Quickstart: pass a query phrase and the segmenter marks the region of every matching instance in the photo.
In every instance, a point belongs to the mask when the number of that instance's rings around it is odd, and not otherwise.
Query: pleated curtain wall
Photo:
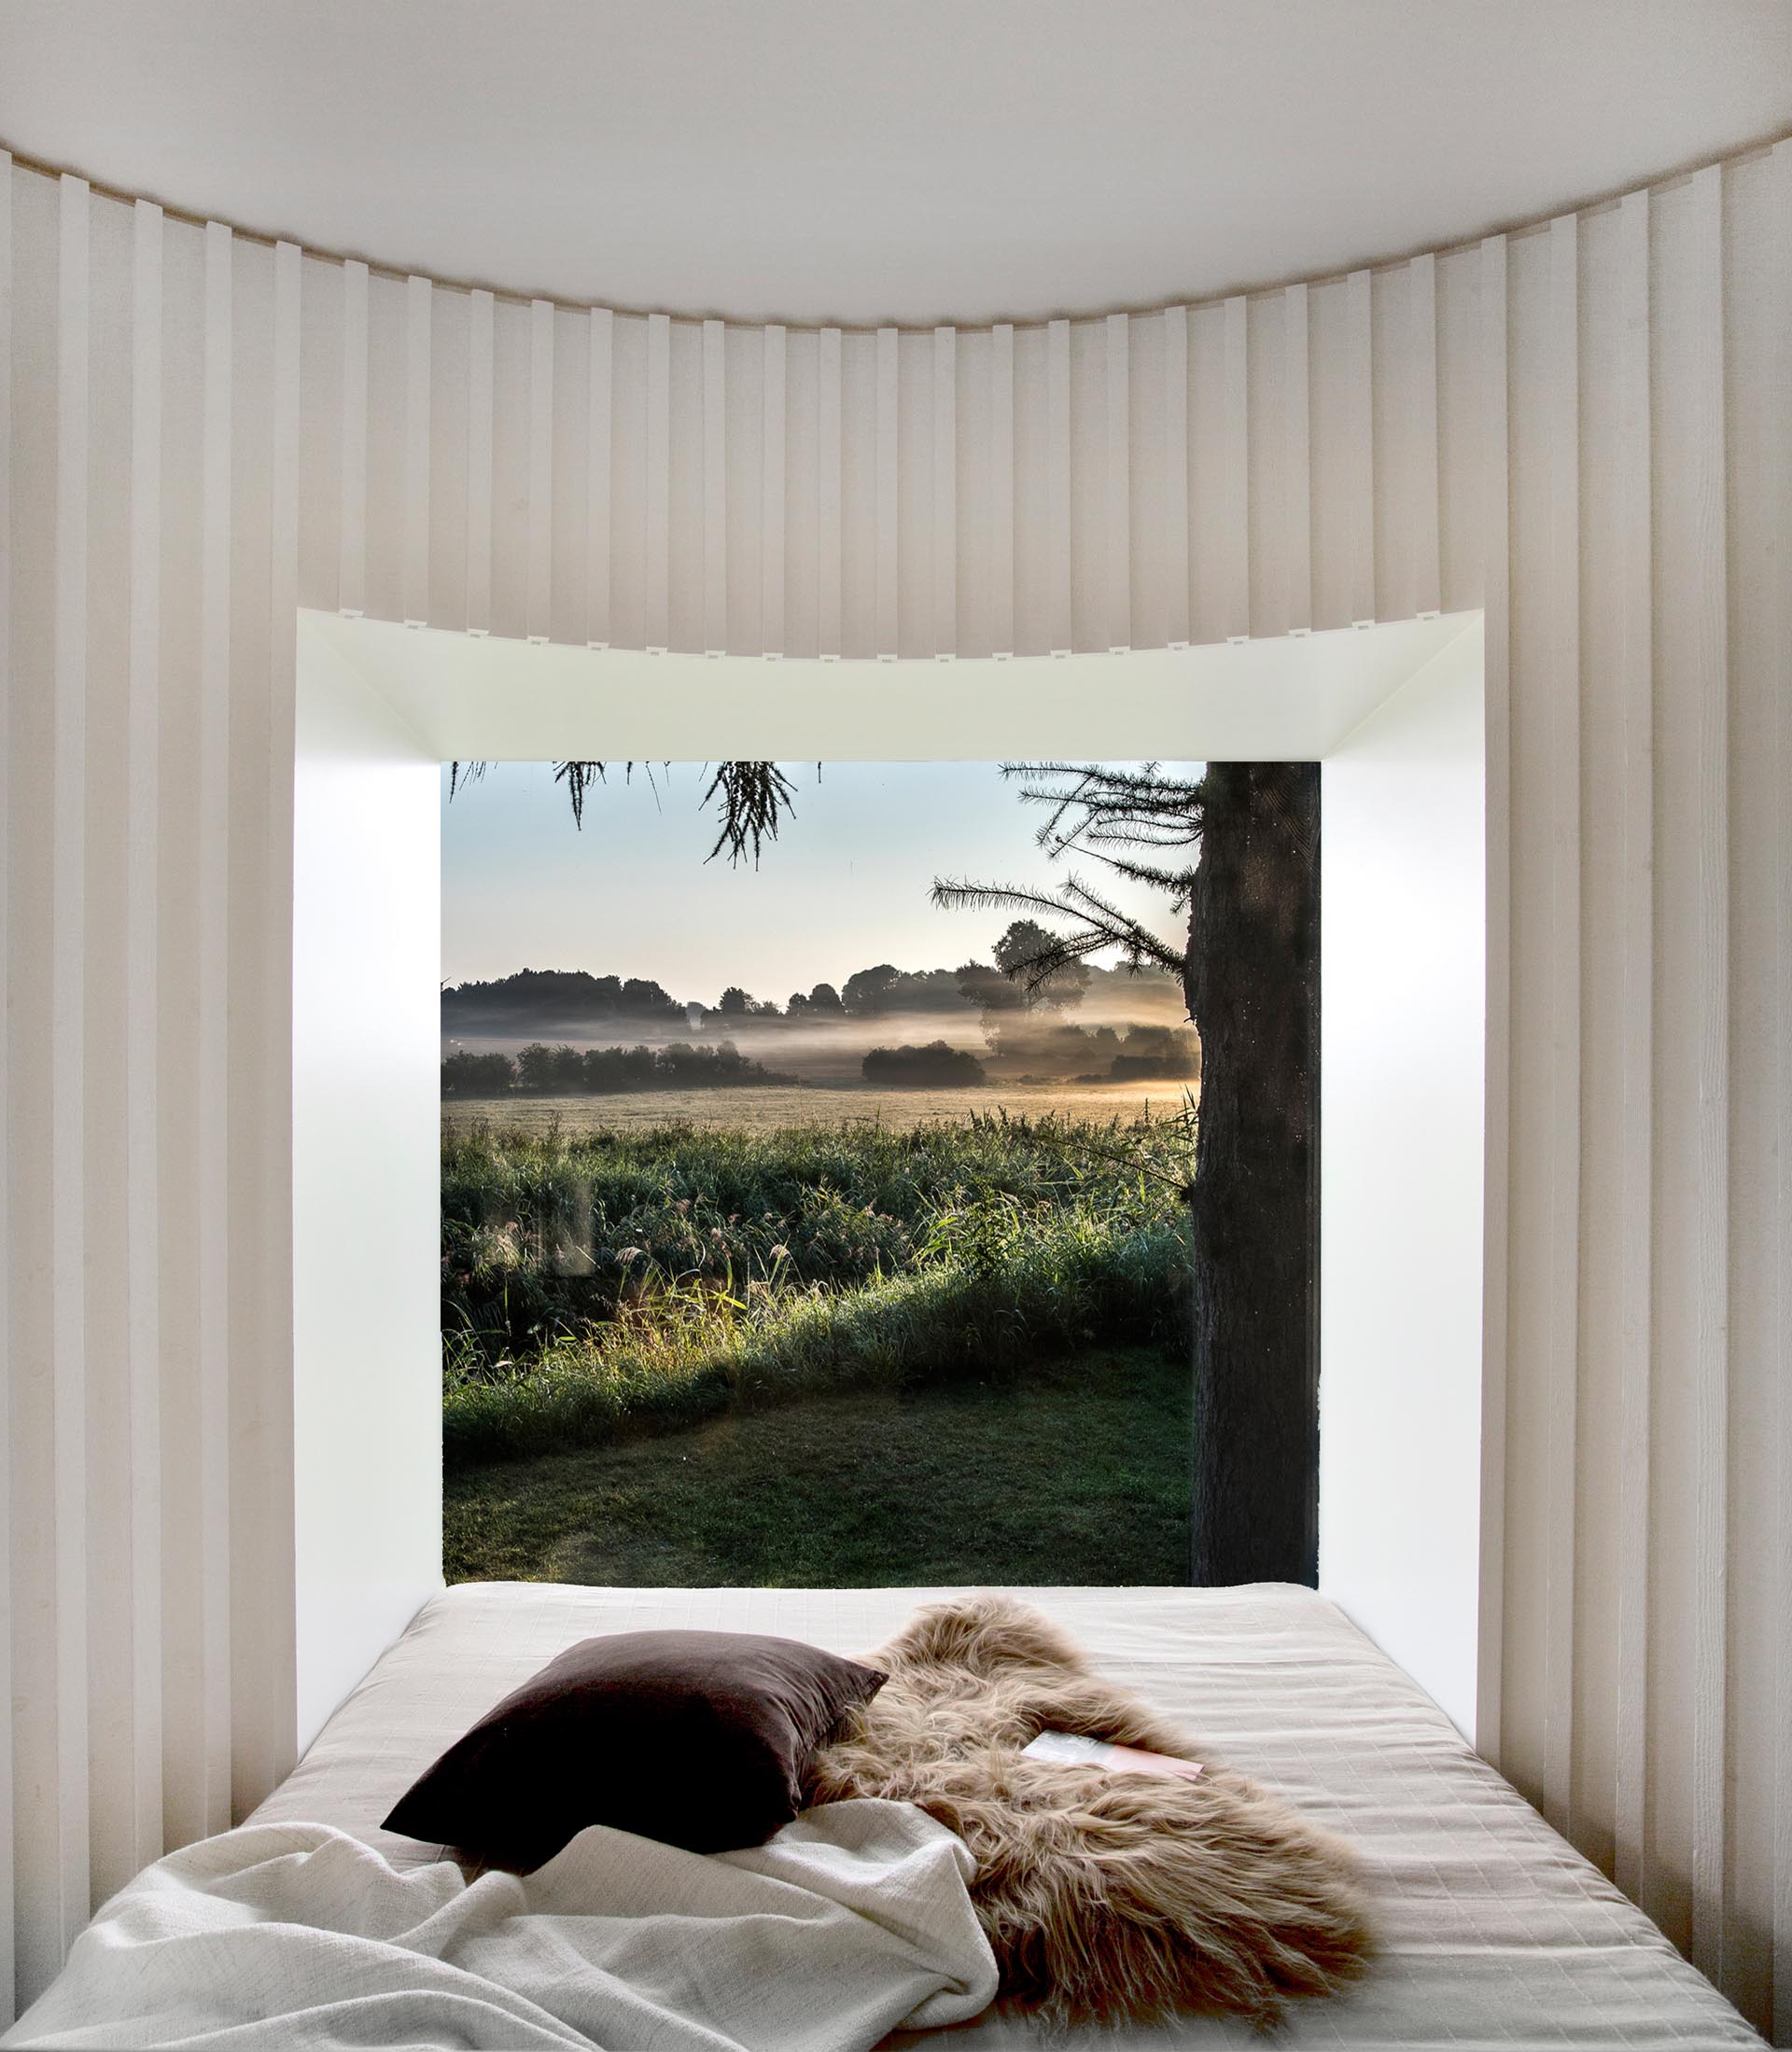
[[[952,659],[1211,642],[1486,607],[1491,838],[1483,1749],[1759,2022],[1792,2031],[1792,142],[1470,247],[1197,306],[980,330],[762,328],[512,300],[268,244],[0,160],[0,675],[4,675],[5,1232],[0,1348],[9,1421],[0,1698],[11,1710],[0,1982],[33,1996],[95,1901],[165,1847],[229,1824],[275,1781],[293,1756],[289,1193],[290,815],[295,607],[307,606],[525,639],[802,658]]]

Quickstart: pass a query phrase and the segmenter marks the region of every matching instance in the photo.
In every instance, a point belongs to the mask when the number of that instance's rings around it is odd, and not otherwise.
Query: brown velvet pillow
[[[493,1709],[417,1780],[384,1821],[385,1829],[471,1852],[489,1863],[525,1872],[550,1859],[584,1827],[597,1822],[704,1853],[758,1845],[792,1819],[801,1805],[802,1777],[847,1709],[871,1699],[887,1675],[795,1640],[758,1635],[691,1630],[661,1630],[601,1636],[573,1645]]]

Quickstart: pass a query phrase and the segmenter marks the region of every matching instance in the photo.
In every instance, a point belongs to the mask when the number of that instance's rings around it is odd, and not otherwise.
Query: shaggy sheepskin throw
[[[1222,1768],[1152,1710],[1099,1680],[1077,1647],[1032,1608],[1001,1596],[976,1596],[924,1609],[868,1661],[889,1673],[888,1684],[850,1717],[810,1770],[813,1801],[874,1795],[912,1802],[961,1836],[977,1864],[972,1892],[1001,1970],[1002,1993],[1034,2004],[1054,2022],[1158,2018],[1181,2010],[1231,2013],[1266,2027],[1281,2020],[1292,1997],[1334,1992],[1362,1970],[1371,1945],[1353,1861],[1346,1849],[1239,1775]],[[1205,1763],[1199,1779],[1187,1780],[1021,1756],[1042,1729],[1082,1735]]]

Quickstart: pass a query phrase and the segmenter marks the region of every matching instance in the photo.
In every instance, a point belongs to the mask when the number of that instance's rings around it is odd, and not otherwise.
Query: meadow
[[[449,1572],[619,1581],[791,1581],[832,1579],[1110,1580],[1120,1557],[1132,1579],[1178,1580],[1186,1525],[1185,1128],[1137,1110],[1099,1118],[965,1111],[965,1092],[949,1092],[957,1116],[773,1124],[669,1122],[664,1091],[653,1124],[617,1120],[618,1099],[602,1099],[600,1126],[563,1101],[539,1127],[485,1123],[465,1102],[443,1107],[442,1309]],[[781,1092],[785,1115],[837,1093]]]
[[[789,1086],[741,1084],[684,1090],[664,1088],[591,1097],[455,1097],[442,1102],[443,1133],[458,1136],[499,1129],[540,1136],[670,1125],[765,1131],[805,1125],[869,1124],[898,1131],[964,1120],[972,1113],[1099,1127],[1175,1115],[1183,1101],[1182,1087],[1170,1081],[1086,1084],[1001,1082],[943,1089],[875,1087],[853,1080]]]
[[[836,1395],[763,1412],[727,1413],[689,1431],[519,1460],[453,1464],[444,1478],[444,1569],[448,1580],[553,1580],[630,1586],[834,1586],[1183,1583],[1188,1579],[1191,1395],[1187,1369],[1170,1351],[1149,1348],[1093,1350],[1013,1375]]]

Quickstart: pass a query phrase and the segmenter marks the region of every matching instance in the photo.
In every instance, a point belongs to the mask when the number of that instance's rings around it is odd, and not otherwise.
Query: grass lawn
[[[680,1432],[525,1460],[451,1467],[446,1477],[444,1562],[447,1580],[538,1580],[624,1585],[1169,1584],[1187,1580],[1190,1382],[1187,1366],[1151,1347],[1097,1351],[1025,1370],[1010,1378],[819,1398],[766,1411],[735,1413]]]

